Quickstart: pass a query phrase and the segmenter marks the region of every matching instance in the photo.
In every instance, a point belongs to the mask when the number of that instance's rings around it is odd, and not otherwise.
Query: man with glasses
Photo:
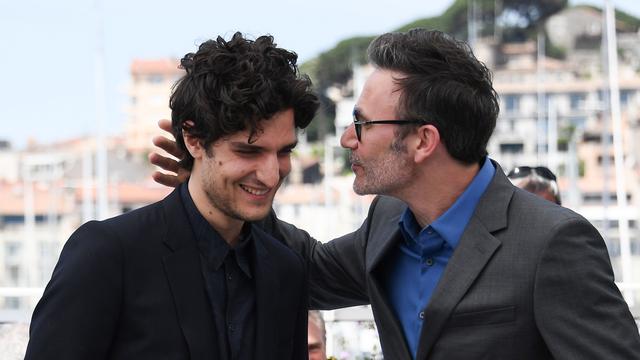
[[[438,31],[415,29],[405,33],[387,33],[375,39],[367,51],[375,69],[366,82],[354,111],[354,124],[341,136],[341,145],[350,150],[351,167],[356,176],[352,187],[359,194],[377,194],[360,229],[324,244],[312,240],[308,234],[270,216],[263,225],[266,230],[284,239],[307,259],[310,267],[310,306],[326,309],[371,302],[385,359],[637,359],[640,354],[640,337],[629,309],[613,281],[613,274],[604,242],[594,227],[579,215],[518,189],[509,181],[498,164],[487,157],[486,147],[498,117],[498,99],[488,69],[474,57],[468,45]],[[157,179],[171,184],[175,178]],[[162,163],[156,155],[153,162]]]

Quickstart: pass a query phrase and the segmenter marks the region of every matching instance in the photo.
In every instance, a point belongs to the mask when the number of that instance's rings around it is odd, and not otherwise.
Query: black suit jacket
[[[424,323],[417,350],[417,359],[532,359],[640,359],[640,336],[628,307],[616,286],[604,241],[593,226],[580,215],[513,186],[498,165],[495,176],[479,202],[429,302],[424,309]],[[411,359],[400,323],[387,299],[380,272],[382,260],[401,238],[398,222],[407,205],[399,200],[383,196],[376,198],[370,207],[368,217],[359,230],[325,244],[314,241],[305,233],[286,223],[275,221],[266,225],[277,232],[306,257],[310,265],[310,302],[312,307],[329,308],[371,303],[385,359]]]
[[[34,311],[26,359],[94,360],[99,359],[217,359],[219,353],[216,343],[217,334],[214,324],[212,310],[207,298],[198,249],[177,189],[162,201],[117,217],[100,222],[94,221],[81,226],[67,241],[42,298]],[[306,359],[307,326],[306,275],[302,258],[256,226],[251,226],[255,242],[254,267],[256,290],[256,354],[262,359]]]

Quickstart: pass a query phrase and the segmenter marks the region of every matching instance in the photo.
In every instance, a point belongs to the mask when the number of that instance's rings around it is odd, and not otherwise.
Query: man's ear
[[[190,135],[187,131],[183,130],[182,134],[185,146],[192,157],[196,159],[202,158],[206,151],[203,146],[200,139]]]
[[[415,146],[414,160],[418,163],[423,161],[428,158],[432,156],[440,144],[441,144],[439,131],[436,127],[430,124],[420,126],[417,130]]]

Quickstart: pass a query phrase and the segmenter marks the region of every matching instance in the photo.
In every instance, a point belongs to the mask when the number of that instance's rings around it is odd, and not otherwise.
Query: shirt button
[[[424,311],[422,311],[419,313],[419,317],[422,321],[424,319],[425,315]]]
[[[426,258],[425,264],[428,266],[432,266],[434,262],[432,258],[428,258],[427,260]]]
[[[228,280],[232,280],[233,278],[232,274],[228,274],[227,277]]]
[[[228,328],[229,332],[233,333],[235,331],[235,327],[231,324],[227,326],[229,327]]]

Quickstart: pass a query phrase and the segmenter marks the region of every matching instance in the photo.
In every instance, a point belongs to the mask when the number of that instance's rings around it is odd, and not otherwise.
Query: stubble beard
[[[224,215],[232,219],[249,222],[261,220],[263,218],[268,214],[268,210],[259,216],[252,216],[242,211],[237,204],[241,200],[232,200],[224,189],[219,189],[216,185],[215,177],[213,173],[216,170],[209,167],[205,167],[205,172],[203,178],[203,186],[204,192],[210,205],[219,211]],[[233,185],[239,187],[238,191],[245,191],[236,184]],[[214,158],[212,155],[209,160],[214,162]],[[271,209],[272,199],[270,205],[266,209]]]
[[[369,194],[394,196],[399,190],[403,189],[412,177],[413,172],[410,161],[407,157],[407,151],[406,147],[401,140],[396,138],[390,146],[388,151],[382,156],[364,163],[359,159],[352,155],[352,162],[363,165],[362,170],[364,174],[360,177],[356,175],[353,185],[354,192],[359,195],[365,195]]]

